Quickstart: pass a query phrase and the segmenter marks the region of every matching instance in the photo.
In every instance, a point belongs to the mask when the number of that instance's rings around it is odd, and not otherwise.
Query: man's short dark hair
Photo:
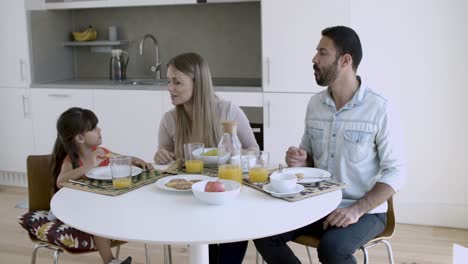
[[[322,30],[322,36],[332,39],[337,50],[337,58],[345,54],[350,54],[352,58],[353,62],[353,68],[356,72],[362,58],[362,48],[361,43],[359,37],[356,32],[352,29],[348,27],[342,26],[335,26],[333,27],[329,27]]]

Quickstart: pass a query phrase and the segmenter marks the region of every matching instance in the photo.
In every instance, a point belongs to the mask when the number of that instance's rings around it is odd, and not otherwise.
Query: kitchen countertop
[[[40,83],[32,83],[30,87],[33,88],[51,88],[74,89],[104,89],[127,90],[167,90],[167,79],[162,79],[152,84],[125,84],[125,82],[140,81],[147,82],[151,82],[155,80],[149,79],[129,78],[123,82],[117,81],[113,81],[106,79],[72,79]],[[259,78],[213,78],[213,82],[215,91],[224,92],[262,92],[261,79]]]

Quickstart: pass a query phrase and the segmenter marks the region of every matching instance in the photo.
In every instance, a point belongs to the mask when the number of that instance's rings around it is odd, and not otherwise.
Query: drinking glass
[[[187,143],[185,144],[184,145],[184,153],[185,161],[186,173],[193,174],[198,174],[202,172],[203,170],[204,165],[203,161],[204,145],[203,143]]]
[[[118,155],[116,156],[112,156],[108,159],[110,159],[110,165],[112,177],[113,186],[117,189],[130,187],[132,182],[131,180],[132,172],[132,157],[128,156]]]
[[[248,165],[248,169],[249,181],[253,183],[266,182],[268,181],[269,156],[269,153],[264,151],[259,151],[261,152],[255,153],[253,154],[253,158],[252,162],[250,162],[252,154],[249,154],[248,159],[249,160]]]

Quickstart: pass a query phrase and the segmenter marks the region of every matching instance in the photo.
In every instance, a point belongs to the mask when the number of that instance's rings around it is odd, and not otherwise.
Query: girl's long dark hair
[[[98,119],[92,111],[76,107],[72,107],[60,115],[57,122],[57,137],[54,146],[52,156],[52,162],[51,166],[52,170],[52,183],[56,192],[58,189],[56,184],[57,178],[61,170],[62,164],[67,155],[70,157],[73,168],[79,167],[79,159],[77,146],[75,142],[75,136],[94,129],[97,125]]]

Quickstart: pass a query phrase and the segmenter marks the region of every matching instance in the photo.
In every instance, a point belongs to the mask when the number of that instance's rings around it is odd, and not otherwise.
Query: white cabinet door
[[[159,123],[163,113],[162,100],[163,91],[127,90],[94,90],[95,106],[95,112],[99,119],[99,126],[102,130],[103,146],[108,148],[114,152],[138,157],[149,162],[153,162],[153,157],[157,149]]]
[[[3,55],[0,61],[0,87],[24,87],[28,85],[29,75],[29,65],[28,46],[27,29],[25,4],[24,0],[3,0],[0,9],[0,34],[3,38],[0,42],[0,50],[2,51]]]
[[[349,0],[308,0],[280,1],[262,0],[261,4],[262,30],[263,85],[264,91],[279,92],[316,92],[323,89],[316,84],[313,72],[312,58],[315,54],[316,48],[321,37],[321,32],[324,28],[337,25],[349,25]]]
[[[46,154],[52,152],[56,137],[57,136],[56,123],[59,116],[70,107],[78,107],[93,110],[93,90],[61,89],[43,89],[37,88],[35,89],[31,89],[32,107],[34,126],[35,153],[40,154]]]
[[[0,91],[0,122],[1,126],[0,133],[1,146],[0,151],[0,171],[26,172],[26,159],[28,155],[33,154],[34,147],[32,123],[29,110],[29,102],[28,93],[29,89],[21,88],[2,88]]]
[[[195,0],[107,0],[108,4],[109,7],[128,6],[142,6],[161,5],[167,5],[188,4],[195,4],[198,2]]]
[[[51,0],[53,1],[43,0],[44,1],[43,5],[44,9],[51,9],[49,10],[58,9],[71,9],[90,8],[94,8],[107,7],[108,3],[108,0],[91,0],[69,1],[59,1]]]
[[[310,98],[314,94],[304,94],[264,93],[264,150],[270,152],[270,164],[276,167],[280,163],[285,164],[284,158],[286,150],[291,146],[299,146],[304,130],[306,109]]]

